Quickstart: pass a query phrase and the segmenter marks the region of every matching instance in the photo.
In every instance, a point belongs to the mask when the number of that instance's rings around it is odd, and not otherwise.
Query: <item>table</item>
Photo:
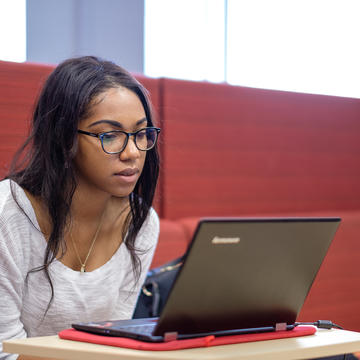
[[[50,336],[10,340],[3,342],[4,351],[12,353],[53,358],[75,360],[156,360],[192,360],[196,359],[213,360],[238,360],[245,359],[249,360],[262,359],[304,359],[356,352],[360,350],[360,333],[356,332],[334,329],[330,330],[318,329],[314,335],[293,338],[272,340],[212,347],[171,351],[146,351],[127,349],[60,339],[56,336]]]

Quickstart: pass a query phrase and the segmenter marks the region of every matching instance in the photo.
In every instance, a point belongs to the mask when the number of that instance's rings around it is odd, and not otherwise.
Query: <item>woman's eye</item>
[[[102,135],[102,138],[104,142],[111,142],[117,139],[117,137],[118,137],[116,133],[107,133]]]
[[[137,139],[140,140],[144,139],[148,136],[147,135],[145,130],[143,131],[138,132],[136,136],[137,136]]]

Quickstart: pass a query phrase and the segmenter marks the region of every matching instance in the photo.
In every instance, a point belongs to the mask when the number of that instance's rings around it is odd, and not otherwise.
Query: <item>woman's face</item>
[[[142,172],[147,152],[138,150],[135,145],[133,136],[130,137],[124,150],[118,154],[108,154],[103,151],[99,138],[94,137],[78,133],[78,148],[74,161],[77,173],[78,186],[86,189],[90,194],[95,195],[95,192],[100,192],[119,197],[126,197],[132,192]],[[129,90],[123,87],[119,87],[109,89],[95,98],[88,117],[79,122],[78,129],[93,133],[99,133],[116,130],[122,130],[128,132],[134,132],[147,126],[147,121],[144,109],[140,100],[136,94]]]

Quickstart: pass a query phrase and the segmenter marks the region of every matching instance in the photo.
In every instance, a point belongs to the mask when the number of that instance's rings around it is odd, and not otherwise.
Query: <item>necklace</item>
[[[73,238],[72,233],[71,231],[70,233],[70,237],[73,244],[74,249],[78,259],[81,266],[80,271],[82,273],[86,272],[85,268],[86,266],[87,261],[91,253],[98,236],[103,220],[105,212],[105,207],[100,219],[99,223],[94,236],[88,252],[84,261],[83,263],[77,249],[76,244]]]

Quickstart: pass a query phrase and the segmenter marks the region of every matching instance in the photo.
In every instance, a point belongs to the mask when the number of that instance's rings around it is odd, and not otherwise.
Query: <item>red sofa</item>
[[[138,78],[150,92],[158,122],[162,129],[160,147],[162,162],[160,179],[155,204],[161,219],[161,229],[159,243],[152,266],[157,266],[184,253],[199,217],[211,216],[341,216],[343,220],[298,319],[304,321],[329,319],[348,329],[360,331],[360,268],[357,263],[360,252],[360,140],[360,99],[356,99],[265,90],[218,84],[167,79],[152,79],[139,75]],[[31,108],[40,86],[53,67],[39,64],[0,62],[0,175],[4,174],[13,153],[26,135]]]

